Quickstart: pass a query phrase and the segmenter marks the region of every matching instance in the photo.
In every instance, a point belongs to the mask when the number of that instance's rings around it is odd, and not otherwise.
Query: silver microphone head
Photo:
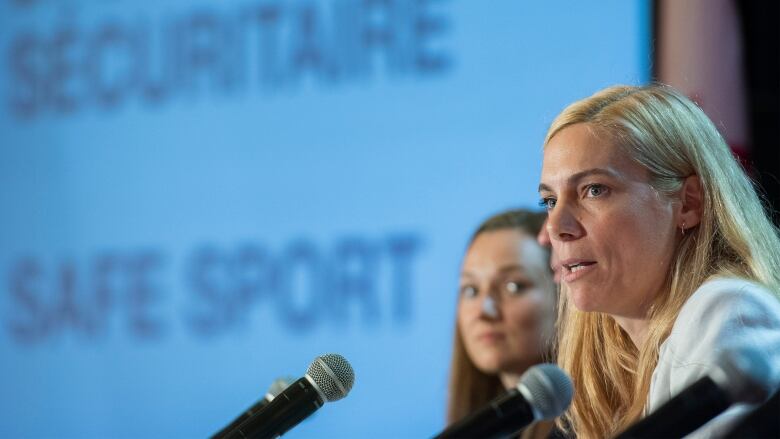
[[[568,375],[555,364],[539,364],[528,369],[521,377],[517,388],[532,407],[535,419],[552,419],[562,414],[569,406],[573,397],[574,389],[572,382]]]
[[[306,375],[315,386],[325,402],[332,402],[343,398],[348,394],[352,387],[354,382],[354,372],[350,364],[345,358],[338,354],[326,354],[316,358],[311,364],[307,370]]]

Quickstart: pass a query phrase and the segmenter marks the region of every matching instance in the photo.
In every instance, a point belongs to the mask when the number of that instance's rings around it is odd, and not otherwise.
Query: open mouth
[[[570,264],[566,264],[562,265],[566,268],[566,270],[572,273],[574,273],[583,269],[589,266],[596,264],[596,262],[588,261],[582,261],[584,262],[579,262]]]

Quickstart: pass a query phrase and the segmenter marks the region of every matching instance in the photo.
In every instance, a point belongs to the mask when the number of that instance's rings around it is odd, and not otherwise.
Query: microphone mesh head
[[[328,402],[335,401],[345,397],[351,389],[354,382],[354,372],[351,366],[345,358],[337,354],[326,354],[316,358],[311,364],[307,370],[306,374],[312,379]]]
[[[540,419],[549,419],[554,418],[562,414],[570,404],[573,396],[574,390],[572,382],[566,373],[554,364],[539,364],[528,369],[521,377],[518,387],[533,408]]]

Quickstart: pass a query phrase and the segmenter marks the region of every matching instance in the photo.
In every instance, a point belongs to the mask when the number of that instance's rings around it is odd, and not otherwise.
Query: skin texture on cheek
[[[501,305],[501,319],[488,323],[480,322],[474,310],[461,309],[459,323],[464,338],[466,350],[472,360],[483,372],[492,373],[511,371],[520,371],[538,361],[541,353],[542,325],[540,317],[544,312],[544,302],[541,291],[528,291],[527,296],[505,300]],[[496,339],[485,339],[484,334],[493,331],[501,336]]]
[[[593,233],[594,244],[591,253],[598,262],[598,276],[582,279],[567,286],[576,297],[575,301],[583,310],[605,312],[618,316],[637,318],[643,317],[663,283],[663,279],[655,274],[665,272],[668,261],[666,245],[658,245],[665,239],[654,232],[652,219],[656,215],[650,215],[646,212],[637,211],[634,216],[627,212],[619,212],[612,216],[614,227],[605,227],[602,232],[606,235],[602,237],[600,233]],[[644,224],[637,224],[637,218],[643,218]],[[578,294],[592,297],[577,297]]]

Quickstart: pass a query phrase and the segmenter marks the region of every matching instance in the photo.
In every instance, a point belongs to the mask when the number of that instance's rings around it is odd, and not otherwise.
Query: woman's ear
[[[683,229],[688,229],[697,225],[701,222],[703,195],[701,183],[699,177],[694,174],[686,178],[681,189],[680,196],[681,203],[677,227]]]

